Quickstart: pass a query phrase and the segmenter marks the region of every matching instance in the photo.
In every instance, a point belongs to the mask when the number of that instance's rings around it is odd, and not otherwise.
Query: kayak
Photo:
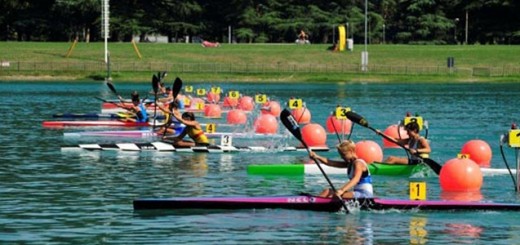
[[[52,128],[73,127],[149,127],[154,125],[148,122],[142,122],[120,121],[100,120],[98,121],[44,121],[42,124],[43,127],[48,128]]]
[[[297,151],[306,151],[306,148],[302,147],[290,147],[272,148],[260,146],[233,146],[215,145],[205,146],[183,147],[176,147],[169,143],[163,142],[152,142],[150,143],[126,143],[104,144],[81,144],[64,146],[60,147],[62,151],[73,150],[105,151],[109,150],[116,151],[149,151],[172,152],[196,152],[215,153],[238,152],[269,152],[280,151],[284,152]],[[328,151],[329,147],[315,147],[311,150],[318,151]]]
[[[107,120],[97,120],[89,121],[71,120],[67,121],[66,120],[62,121],[44,121],[42,124],[43,127],[48,128],[78,127],[152,127],[154,123],[150,122],[135,122],[129,121]],[[233,128],[240,127],[244,127],[244,125],[237,124],[233,124],[213,123],[217,127],[229,127]],[[211,123],[200,123],[201,127],[205,127]],[[157,122],[155,126],[161,126],[164,124],[161,122]]]
[[[316,164],[312,163],[306,164],[297,163],[293,164],[264,164],[248,165],[247,170],[247,174],[258,175],[308,175],[321,174],[321,172]],[[374,175],[399,176],[410,176],[416,173],[422,173],[427,174],[429,167],[423,164],[415,165],[397,165],[375,162],[368,165],[371,174]],[[485,176],[504,175],[509,174],[508,169],[486,168],[480,168],[483,175]],[[327,165],[322,164],[320,165],[326,174],[341,174],[346,175],[346,169],[327,166]],[[516,170],[512,168],[511,172],[516,175]]]
[[[224,209],[228,210],[245,209],[287,209],[317,211],[337,212],[341,210],[343,204],[337,199],[325,198],[308,195],[298,195],[294,196],[274,196],[252,197],[195,197],[173,198],[151,198],[137,199],[133,201],[133,210],[162,209],[174,210],[185,209],[219,210]],[[459,211],[463,210],[470,211],[498,211],[502,210],[511,211],[520,211],[520,203],[499,203],[487,201],[462,201],[440,200],[414,200],[394,199],[372,198],[361,198],[359,199],[342,199],[349,207],[356,208],[358,207],[363,210],[408,210],[412,209],[417,210],[452,210]]]
[[[111,113],[58,113],[53,115],[54,118],[109,118],[114,119],[127,118],[131,118],[136,116],[130,115],[119,114]]]
[[[292,175],[321,174],[321,172],[316,164],[312,163],[308,164],[265,164],[249,165],[247,168],[247,174],[268,175]],[[427,166],[422,164],[418,165],[396,165],[381,163],[372,163],[368,165],[371,175],[408,176],[418,172],[425,173],[428,168]],[[344,168],[331,167],[323,164],[320,165],[326,174],[341,174],[345,175],[347,170]]]
[[[71,132],[64,132],[64,137],[115,137],[138,138],[147,138],[159,136],[162,136],[148,129],[143,130],[125,130],[103,131],[93,131]],[[239,138],[263,139],[280,138],[287,137],[286,135],[278,134],[270,134],[248,133],[238,133],[218,132],[213,133],[204,133],[209,138],[220,138],[224,137]],[[181,124],[173,128],[179,133],[177,129],[181,130],[185,127]]]
[[[120,119],[135,118],[135,114],[131,113],[120,112],[118,113],[61,113],[53,114],[54,119],[55,118],[63,118],[74,119],[85,118],[96,119],[100,118],[115,119]],[[166,117],[163,115],[159,115],[159,113],[157,113],[156,119],[163,119]]]

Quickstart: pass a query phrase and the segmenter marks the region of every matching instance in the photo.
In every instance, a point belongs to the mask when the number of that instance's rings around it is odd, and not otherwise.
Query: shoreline
[[[217,75],[213,74],[209,76],[205,74],[185,74],[169,75],[173,77],[177,76],[187,81],[199,83],[210,82],[224,82],[246,83],[250,82],[277,83],[292,83],[290,82],[299,83],[311,82],[320,83],[458,83],[499,82],[520,82],[520,78],[516,77],[476,77],[438,76],[414,75],[416,76],[393,75],[355,74],[321,74],[310,74],[274,75],[264,74],[260,76],[239,74],[235,75]],[[28,82],[103,82],[106,80],[94,79],[91,76],[79,75],[75,76],[69,75],[59,75],[43,74],[41,75],[0,75],[0,83],[21,81]],[[151,80],[148,77],[155,73],[144,72],[138,75],[133,74],[125,75],[116,75],[111,81],[116,81],[132,83],[147,82]]]

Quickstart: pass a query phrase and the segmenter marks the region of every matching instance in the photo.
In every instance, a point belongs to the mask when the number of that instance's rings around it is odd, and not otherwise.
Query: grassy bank
[[[520,81],[520,46],[441,46],[419,45],[368,45],[369,67],[368,72],[360,72],[361,52],[365,48],[361,45],[357,45],[352,52],[335,52],[327,51],[328,45],[262,44],[224,44],[218,48],[204,48],[197,44],[165,44],[143,43],[137,45],[142,58],[139,58],[131,43],[109,43],[114,79],[125,81],[147,81],[155,71],[166,70],[187,80],[236,81],[363,81],[369,82],[418,81],[430,82],[447,81]],[[41,80],[64,79],[69,80],[101,79],[105,76],[104,53],[104,43],[78,43],[69,56],[65,57],[72,43],[12,42],[4,42],[0,60],[9,62],[9,67],[0,67],[0,80],[20,79]],[[455,57],[456,70],[447,69],[447,57]],[[86,67],[81,70],[76,67]]]

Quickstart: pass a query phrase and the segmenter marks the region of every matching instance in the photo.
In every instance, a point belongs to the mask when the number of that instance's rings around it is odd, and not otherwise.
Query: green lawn
[[[520,81],[520,46],[475,45],[469,46],[445,45],[441,46],[425,45],[368,45],[370,70],[367,74],[357,70],[361,61],[361,53],[364,49],[364,45],[356,45],[353,52],[332,52],[327,50],[329,45],[259,44],[223,44],[218,48],[204,48],[197,44],[165,44],[143,43],[137,44],[143,59],[139,59],[131,43],[109,43],[112,64],[129,64],[140,67],[149,67],[149,70],[126,71],[114,71],[113,76],[120,80],[133,80],[137,81],[149,78],[152,71],[161,70],[161,67],[176,67],[197,64],[216,64],[224,66],[235,66],[254,65],[271,68],[260,72],[242,71],[217,71],[198,72],[181,70],[173,71],[192,80],[249,80],[328,81],[489,81]],[[72,43],[22,42],[1,42],[0,61],[47,63],[103,63],[104,55],[104,43],[78,43],[68,58],[64,57]],[[0,69],[0,80],[6,80],[25,75],[37,76],[46,75],[76,79],[85,79],[104,76],[104,69],[101,64],[102,71],[79,72],[63,70],[20,71]],[[471,70],[476,67],[482,67],[500,71],[513,71],[496,75],[480,77],[473,76]],[[456,66],[459,72],[446,74],[447,57],[454,57]],[[419,70],[428,68],[434,72],[416,74],[404,72],[413,69]],[[303,67],[304,72],[285,71],[295,67]],[[354,70],[338,71],[338,66],[353,67]],[[283,67],[283,72],[278,71],[279,67]]]

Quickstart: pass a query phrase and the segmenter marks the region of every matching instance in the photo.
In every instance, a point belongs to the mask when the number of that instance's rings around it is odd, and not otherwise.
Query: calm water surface
[[[251,210],[208,212],[133,212],[132,200],[141,197],[269,195],[291,195],[301,191],[316,193],[327,185],[322,176],[291,177],[277,177],[247,176],[247,164],[307,162],[306,153],[203,154],[90,152],[62,153],[59,146],[80,142],[97,142],[87,139],[63,139],[63,132],[79,131],[76,129],[54,130],[41,128],[42,120],[53,120],[52,114],[67,112],[99,112],[101,103],[93,97],[114,98],[104,83],[36,83],[14,82],[0,84],[0,108],[4,113],[0,142],[0,243],[79,244],[165,244],[188,243],[241,244],[247,243],[372,244],[434,243],[457,244],[520,244],[520,214],[513,212],[418,212],[414,211],[356,212],[350,214],[279,210]],[[484,84],[479,83],[411,84],[237,84],[219,84],[225,90],[237,90],[246,95],[265,93],[275,100],[285,102],[292,96],[303,98],[312,113],[312,121],[324,125],[327,117],[337,104],[351,107],[366,118],[373,127],[382,129],[401,120],[407,112],[418,113],[429,121],[432,158],[441,163],[456,156],[465,142],[481,138],[489,143],[493,151],[492,167],[505,168],[500,154],[499,137],[508,130],[512,122],[520,122],[517,98],[520,93],[520,86],[516,83]],[[436,177],[394,177],[374,176],[376,195],[383,197],[408,198],[408,181],[426,181],[429,199],[447,198],[441,191]],[[520,202],[509,175],[485,177],[480,195],[485,200]],[[142,94],[151,89],[149,83],[135,84],[115,83],[119,93],[125,95],[136,89]],[[355,127],[352,138],[356,140],[373,140],[382,145],[381,139],[368,129]],[[296,144],[292,138],[274,142],[256,142],[235,140],[236,144]],[[505,151],[509,164],[514,164],[514,150],[506,147]],[[385,155],[405,153],[398,149],[385,149]],[[336,135],[329,135],[328,143],[331,147],[337,143]],[[339,185],[346,179],[331,175],[332,182]],[[335,158],[335,152],[323,154]]]

